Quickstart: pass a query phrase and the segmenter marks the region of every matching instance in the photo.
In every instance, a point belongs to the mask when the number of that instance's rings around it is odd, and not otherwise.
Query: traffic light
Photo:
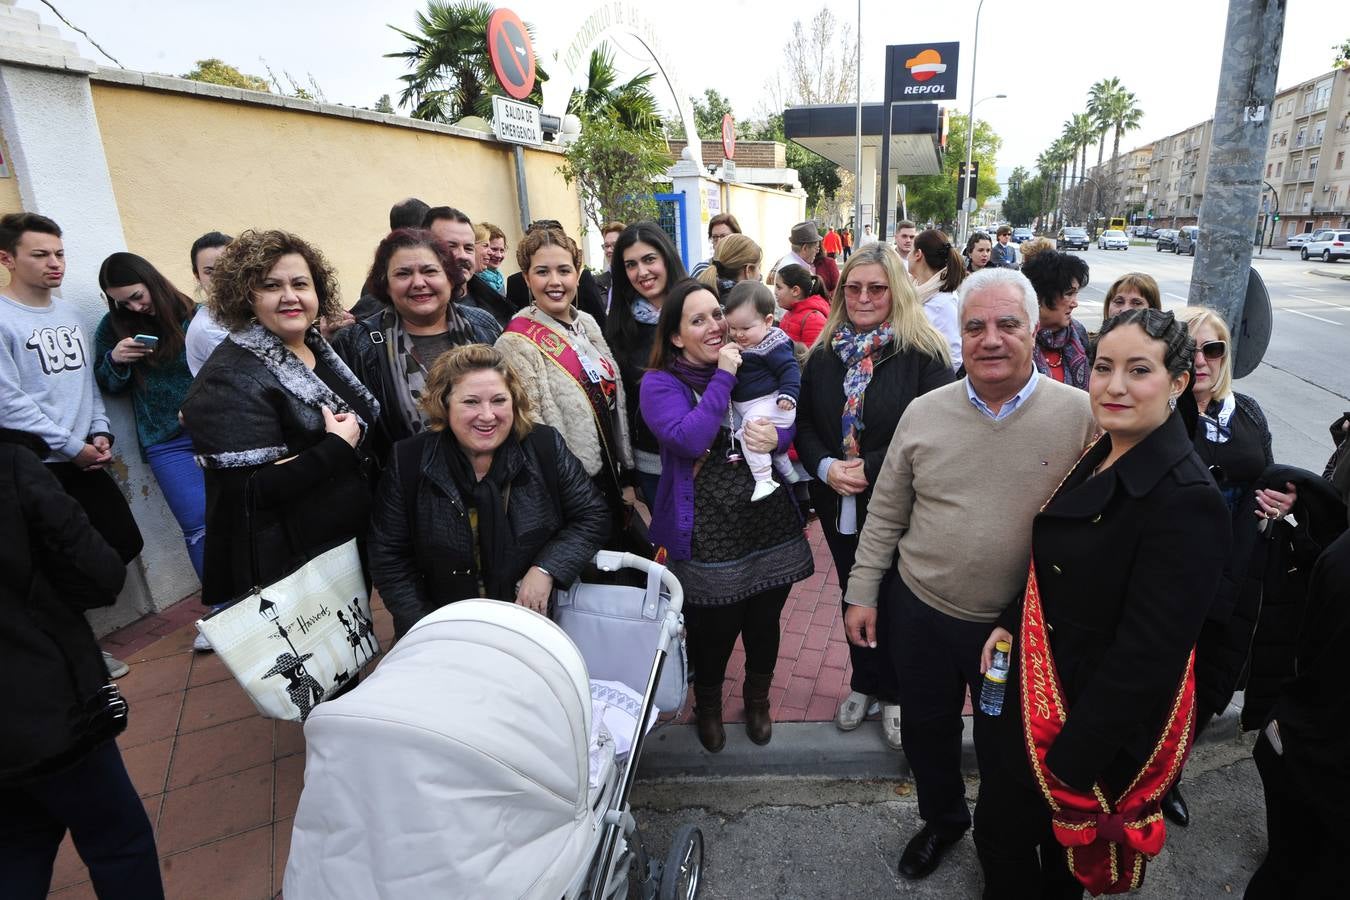
[[[1277,223],[1280,221],[1280,217],[1278,213],[1273,215],[1273,222]]]
[[[971,178],[967,178],[966,164],[963,160],[958,163],[958,186],[957,197],[959,201],[965,198],[975,198],[977,193],[979,170],[979,161],[974,159],[971,163]]]

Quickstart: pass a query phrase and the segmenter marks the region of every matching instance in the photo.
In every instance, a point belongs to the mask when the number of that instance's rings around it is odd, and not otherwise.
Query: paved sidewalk
[[[191,646],[201,608],[195,595],[161,613],[149,616],[105,637],[100,644],[132,667],[119,684],[132,706],[129,728],[117,741],[155,827],[168,898],[266,900],[280,890],[304,768],[304,744],[301,726],[261,718],[214,653],[193,653]],[[795,586],[784,610],[779,664],[771,694],[775,721],[782,723],[827,723],[848,689],[848,654],[842,631],[839,584],[818,524],[808,530],[816,561],[816,574]],[[661,756],[707,756],[695,766],[710,775],[724,762],[730,767],[769,764],[777,745],[791,766],[798,758],[791,735],[795,727],[820,736],[806,741],[814,747],[825,737],[851,738],[862,746],[880,745],[879,727],[871,722],[853,735],[842,736],[830,725],[789,725],[769,747],[754,749],[761,760],[742,760],[732,751],[716,757],[701,753],[687,727],[663,729],[647,754],[661,771]],[[65,898],[94,897],[85,869],[67,837],[57,861],[51,896]],[[726,685],[727,721],[743,721],[743,653],[738,644]],[[392,641],[392,620],[385,610],[376,607],[372,616],[383,647]],[[739,728],[729,729],[730,744],[747,743]]]

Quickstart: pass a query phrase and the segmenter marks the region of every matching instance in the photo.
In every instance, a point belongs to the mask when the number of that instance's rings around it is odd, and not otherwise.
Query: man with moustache
[[[876,647],[877,604],[886,602],[890,620],[889,646],[899,685],[902,743],[914,775],[923,827],[908,843],[899,862],[900,875],[914,880],[929,875],[972,824],[961,773],[962,709],[967,688],[976,697],[981,688],[980,656],[993,622],[1026,585],[1033,517],[1097,431],[1085,393],[1039,375],[1032,362],[1033,332],[1039,317],[1036,293],[1030,282],[1016,270],[990,269],[967,278],[957,290],[966,378],[919,397],[906,409],[875,486],[848,583],[845,628],[853,644]],[[898,579],[889,579],[889,596],[879,597],[882,579],[899,549]],[[975,709],[974,732],[978,760],[988,717]]]

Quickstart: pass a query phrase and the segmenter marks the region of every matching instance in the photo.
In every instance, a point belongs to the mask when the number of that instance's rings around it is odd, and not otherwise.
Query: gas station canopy
[[[849,171],[857,172],[857,108],[851,104],[830,104],[787,108],[784,112],[784,130],[786,138]],[[941,174],[940,154],[943,127],[939,104],[911,103],[892,106],[890,167],[900,176]],[[875,159],[881,147],[883,124],[883,103],[862,105],[862,141],[865,169],[869,158]]]

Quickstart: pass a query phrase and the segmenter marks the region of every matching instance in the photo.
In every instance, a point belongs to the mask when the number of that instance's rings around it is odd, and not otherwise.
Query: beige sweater
[[[848,603],[875,607],[880,583],[898,545],[900,575],[917,597],[942,613],[967,621],[992,622],[1024,588],[1028,572],[1033,518],[1077,460],[1097,430],[1085,392],[1041,376],[1030,398],[1005,419],[995,422],[971,404],[964,379],[917,398],[903,414],[873,491],[848,584]]]
[[[569,450],[578,458],[588,475],[594,477],[601,470],[602,458],[599,436],[591,406],[575,379],[553,362],[549,361],[534,343],[522,335],[506,332],[499,337],[495,346],[523,379],[534,413],[535,420],[553,427],[560,432]],[[570,343],[578,353],[604,356],[619,371],[612,354],[595,319],[586,312],[575,312],[583,336],[581,340],[566,331],[554,320],[531,305],[517,313],[517,318],[527,318],[541,323]],[[613,432],[617,447],[611,448],[621,466],[631,468],[633,464],[622,381],[618,380]]]

